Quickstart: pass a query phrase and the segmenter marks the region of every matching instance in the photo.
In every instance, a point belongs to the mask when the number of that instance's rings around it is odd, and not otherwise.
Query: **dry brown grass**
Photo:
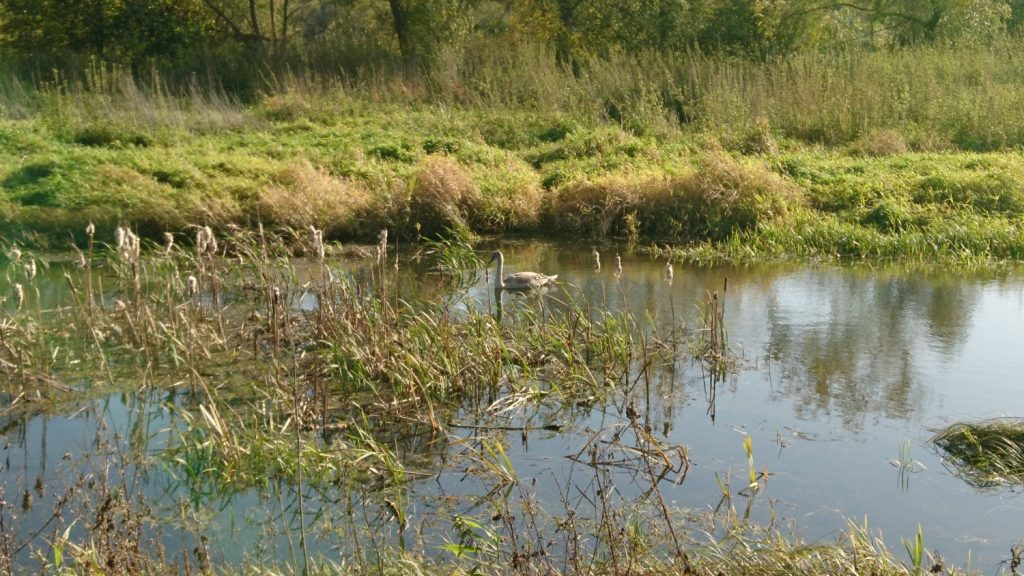
[[[663,188],[663,180],[649,177],[638,177],[630,175],[615,175],[591,181],[589,180],[578,181],[562,187],[549,208],[549,217],[552,229],[556,229],[588,233],[601,236],[622,231],[623,219],[626,214],[636,210],[644,198]]]
[[[796,185],[769,169],[760,162],[752,161],[741,162],[717,147],[712,147],[703,155],[699,170],[690,178],[683,179],[681,183],[687,196],[691,196],[699,203],[713,209],[719,209],[741,228],[752,227],[760,220],[785,217],[793,204],[802,200],[802,190]]]
[[[683,170],[675,176],[649,175],[617,175],[593,181],[574,182],[563,187],[550,207],[549,218],[552,229],[601,235],[632,233],[627,228],[634,225],[647,237],[666,240],[723,239],[738,231],[752,229],[762,222],[787,218],[794,208],[803,202],[803,194],[800,188],[757,161],[739,161],[718,147],[712,147],[695,166]]]
[[[905,153],[909,151],[909,147],[905,139],[901,133],[893,129],[879,129],[867,133],[861,136],[853,145],[854,150],[858,153],[865,156],[876,157]]]
[[[299,228],[305,228],[312,225],[323,230],[328,237],[356,234],[361,218],[373,205],[373,195],[365,186],[354,180],[335,177],[322,168],[315,167],[307,161],[283,169],[277,176],[277,183],[261,190],[256,202],[259,217],[269,224]]]
[[[469,221],[471,217],[481,212],[483,207],[479,190],[472,180],[469,172],[454,160],[444,155],[431,155],[424,158],[415,174],[409,200],[411,224],[419,224],[421,233],[425,235],[443,234],[449,231],[462,234],[470,232]]]

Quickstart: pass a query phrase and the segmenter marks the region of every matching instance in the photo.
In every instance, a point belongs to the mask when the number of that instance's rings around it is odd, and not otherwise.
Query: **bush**
[[[277,175],[277,183],[260,190],[256,202],[257,216],[269,224],[287,226],[294,228],[305,228],[312,225],[322,229],[328,237],[335,237],[360,233],[361,216],[371,208],[373,201],[371,193],[360,182],[333,176],[323,169],[315,167],[307,161],[286,168]]]
[[[428,236],[437,236],[451,232],[461,235],[470,233],[468,221],[469,215],[480,213],[481,203],[480,193],[466,169],[447,156],[433,155],[424,158],[415,174],[409,201],[410,213],[410,224],[418,224],[421,234]]]
[[[906,153],[909,149],[905,140],[900,132],[890,129],[882,129],[869,132],[861,136],[853,145],[854,150],[860,155],[874,157],[885,156]]]

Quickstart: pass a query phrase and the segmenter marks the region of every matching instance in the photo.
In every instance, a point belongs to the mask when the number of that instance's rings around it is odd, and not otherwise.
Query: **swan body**
[[[525,271],[512,273],[503,277],[504,261],[504,257],[501,251],[496,251],[492,254],[491,261],[496,261],[496,290],[524,291],[538,289],[546,286],[553,285],[559,275],[546,275],[534,272]]]

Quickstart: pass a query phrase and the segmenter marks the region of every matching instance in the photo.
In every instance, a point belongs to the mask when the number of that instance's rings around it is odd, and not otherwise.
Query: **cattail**
[[[165,256],[170,254],[174,244],[174,235],[169,232],[164,232],[163,236],[165,243],[164,252]]]
[[[211,255],[215,255],[219,252],[218,245],[216,238],[212,230],[209,226],[204,226],[205,233],[207,237],[208,242],[206,247],[208,251]]]
[[[17,308],[19,311],[22,309],[24,302],[24,293],[23,286],[19,283],[14,283],[13,288],[14,293],[17,303]]]
[[[93,239],[95,232],[95,225],[90,221],[85,230],[87,235],[91,242],[92,238]]]
[[[15,244],[10,250],[10,256],[11,260],[16,262],[21,260],[22,255],[22,251]]]
[[[25,265],[26,276],[30,284],[34,279],[37,273],[37,268],[34,259],[29,259]]]
[[[198,282],[197,278],[193,275],[189,275],[187,278],[187,283],[188,295],[190,299],[194,298],[198,291]]]
[[[325,257],[325,247],[323,241],[323,231],[318,229],[313,226],[310,226],[312,234],[313,249],[317,254],[320,260],[323,261]]]
[[[140,249],[140,238],[129,229],[118,227],[116,235],[118,252],[123,261],[130,263],[134,263],[138,261]]]
[[[208,228],[204,227],[197,228],[196,239],[196,248],[197,254],[201,255],[206,252],[208,242],[207,237],[207,232]]]
[[[78,255],[77,266],[82,269],[87,268],[87,261],[84,253],[78,250]]]
[[[116,249],[120,252],[124,250],[125,243],[126,237],[126,228],[119,226],[115,229],[115,243]]]
[[[387,229],[383,229],[378,233],[377,256],[378,264],[384,262],[387,256],[387,247],[388,233]]]
[[[671,284],[673,280],[674,276],[674,272],[673,267],[670,261],[666,263],[665,270],[665,277],[667,281]]]
[[[595,271],[600,272],[601,269],[600,254],[595,247],[591,253],[593,264]]]
[[[622,272],[623,272],[621,256],[617,254],[615,258],[616,265],[615,272],[616,276],[621,276]]]
[[[140,238],[136,234],[129,232],[130,242],[130,258],[132,262],[138,262],[140,251],[140,245],[141,247]]]

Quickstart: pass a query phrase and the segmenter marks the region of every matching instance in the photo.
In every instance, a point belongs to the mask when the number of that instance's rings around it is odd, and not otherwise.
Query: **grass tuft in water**
[[[1017,486],[1024,485],[1024,419],[1014,418],[999,418],[982,421],[955,423],[938,431],[930,441],[940,450],[954,474],[973,487],[988,488],[1003,485]]]

